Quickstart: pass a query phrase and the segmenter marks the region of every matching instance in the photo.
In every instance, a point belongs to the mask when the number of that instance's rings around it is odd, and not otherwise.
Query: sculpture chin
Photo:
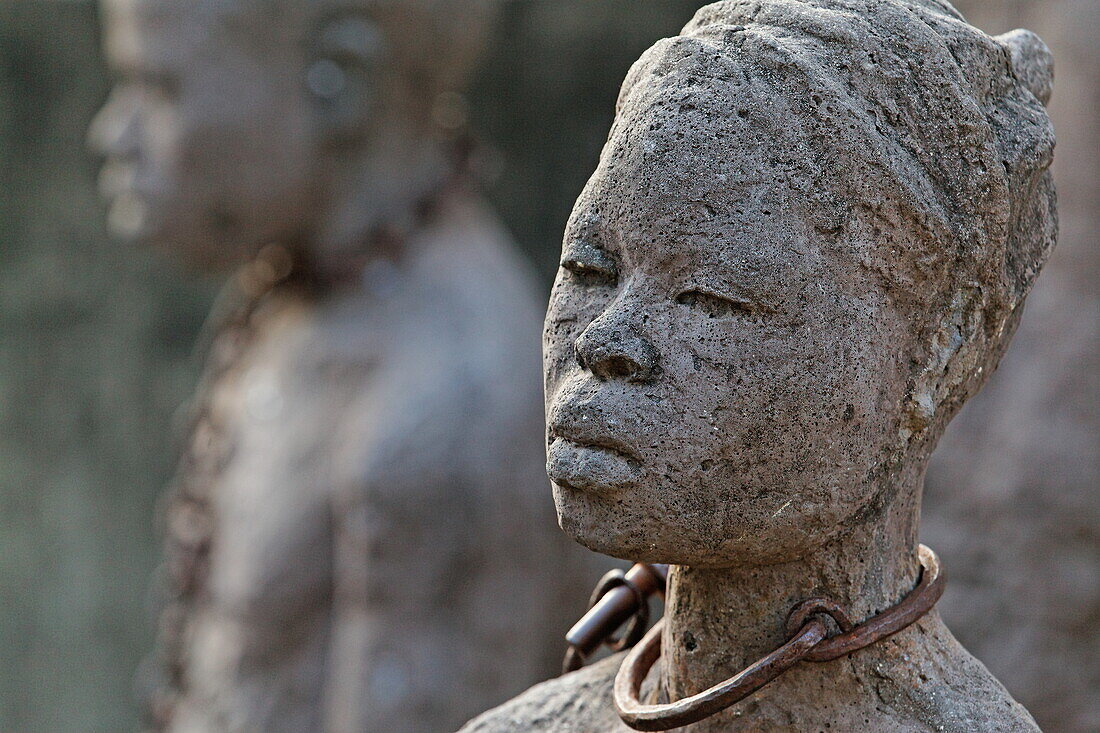
[[[639,551],[630,540],[631,533],[621,531],[618,525],[631,523],[621,512],[613,514],[598,495],[564,484],[552,483],[559,526],[571,539],[592,551],[629,561],[643,561]]]
[[[851,522],[852,516],[839,520],[831,514],[798,513],[788,509],[776,517],[769,513],[764,523],[746,519],[751,512],[731,506],[704,514],[676,515],[649,505],[644,496],[644,486],[640,484],[631,491],[607,494],[590,491],[565,483],[553,482],[553,492],[560,528],[576,542],[593,551],[631,562],[663,563],[704,568],[720,568],[753,565],[767,565],[796,561],[834,540]]]
[[[627,492],[617,495],[607,496],[565,485],[553,483],[553,492],[560,528],[576,542],[593,551],[630,562],[673,562],[686,564],[691,557],[684,557],[681,552],[665,543],[658,544],[658,538],[668,538],[670,529],[666,520],[662,521],[657,514],[639,503],[637,493]]]

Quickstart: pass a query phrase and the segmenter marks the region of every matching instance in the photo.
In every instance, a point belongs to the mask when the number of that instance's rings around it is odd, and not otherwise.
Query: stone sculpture
[[[1054,243],[1053,133],[1043,106],[1051,91],[1051,58],[1041,40],[1024,30],[993,38],[974,28],[941,0],[730,0],[702,8],[680,36],[657,43],[628,72],[608,142],[569,222],[544,331],[549,466],[561,527],[589,548],[634,561],[672,563],[659,659],[642,691],[650,703],[681,700],[718,684],[788,641],[787,614],[807,597],[827,597],[858,623],[902,602],[921,576],[916,552],[921,488],[928,458],[947,422],[993,371],[1018,322],[1024,299]],[[830,662],[802,662],[748,698],[696,724],[690,730],[1036,730],[1030,715],[955,641],[934,610],[900,633]],[[628,730],[617,715],[611,685],[623,659],[617,656],[537,687],[469,724],[465,731]]]
[[[92,128],[92,142],[109,158],[101,178],[115,232],[172,252],[204,270],[240,266],[213,321],[205,382],[199,392],[177,484],[166,501],[165,607],[160,615],[158,658],[150,667],[164,676],[151,690],[151,726],[179,731],[433,731],[448,729],[558,670],[562,630],[583,606],[594,557],[561,537],[544,491],[536,291],[498,220],[465,182],[462,89],[487,27],[492,3],[463,0],[107,0],[104,7],[108,57],[120,80]]]
[[[1100,168],[1091,163],[1100,144],[1100,2],[959,0],[955,6],[981,28],[1007,30],[1022,25],[1037,31],[1057,53],[1057,89],[1048,108],[1058,134],[1058,152],[1052,168],[1058,188],[1059,242],[1032,294],[1010,351],[987,386],[954,418],[930,464],[922,514],[922,535],[951,565],[951,589],[940,604],[941,614],[959,640],[998,677],[1047,733],[1093,733],[1100,730],[1100,640],[1091,619],[1100,618],[1100,396],[1100,254],[1095,234],[1100,228]]]

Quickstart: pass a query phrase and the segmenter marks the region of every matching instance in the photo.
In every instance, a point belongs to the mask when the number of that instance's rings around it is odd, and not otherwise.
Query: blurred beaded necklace
[[[158,730],[168,726],[176,701],[185,688],[185,643],[187,623],[204,592],[214,532],[212,491],[232,454],[234,448],[223,417],[212,405],[219,386],[241,361],[259,331],[256,318],[271,294],[278,289],[304,287],[291,277],[294,271],[292,255],[284,248],[272,245],[263,249],[257,257],[239,269],[222,290],[200,335],[198,353],[204,356],[204,371],[194,397],[186,408],[185,439],[176,474],[158,509],[164,535],[163,562],[157,573],[157,590],[161,603],[157,625],[156,658],[145,665],[153,680],[147,701],[148,725]]]

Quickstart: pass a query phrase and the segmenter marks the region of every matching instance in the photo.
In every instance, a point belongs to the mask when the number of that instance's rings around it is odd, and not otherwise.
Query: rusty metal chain
[[[613,570],[603,576],[592,593],[589,603],[589,611],[566,634],[568,646],[563,663],[563,674],[581,668],[587,660],[601,645],[607,645],[614,653],[634,646],[644,636],[649,620],[649,597],[655,593],[663,595],[669,566],[638,563],[627,571]],[[619,638],[613,638],[614,632],[625,623],[629,624]]]
[[[725,709],[752,694],[800,661],[822,662],[832,660],[877,642],[904,629],[930,610],[943,593],[946,578],[935,552],[922,544],[918,551],[922,572],[917,586],[898,604],[858,625],[853,625],[848,615],[833,601],[823,598],[813,598],[799,604],[792,610],[787,623],[788,641],[735,676],[698,694],[669,704],[649,705],[641,703],[639,697],[641,684],[661,653],[661,637],[664,621],[658,622],[624,659],[614,682],[614,700],[619,717],[631,728],[642,731],[665,731],[700,721]],[[821,616],[833,617],[841,632],[830,637]]]

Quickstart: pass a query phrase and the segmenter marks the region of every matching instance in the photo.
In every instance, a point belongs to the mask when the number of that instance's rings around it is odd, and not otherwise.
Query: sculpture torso
[[[526,277],[493,220],[465,202],[447,207],[446,218],[418,234],[406,258],[368,266],[358,285],[319,299],[276,290],[252,315],[252,332],[244,352],[211,388],[206,420],[216,426],[214,443],[203,448],[222,457],[209,487],[210,546],[208,568],[188,606],[182,642],[182,696],[171,725],[174,730],[344,730],[431,731],[448,729],[551,672],[561,651],[556,633],[577,610],[590,560],[558,534],[543,484],[537,353],[538,315]],[[169,511],[169,531],[186,503],[177,499]],[[192,442],[205,440],[202,426]]]

